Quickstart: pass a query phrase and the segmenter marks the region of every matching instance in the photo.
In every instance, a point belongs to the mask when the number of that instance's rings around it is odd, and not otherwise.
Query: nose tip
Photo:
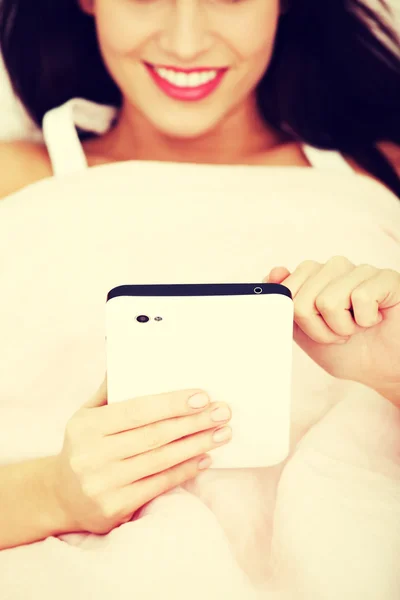
[[[181,10],[176,9],[174,16],[165,26],[161,39],[161,43],[162,49],[172,56],[176,57],[176,62],[191,64],[195,63],[199,56],[209,50],[213,42],[208,26],[204,18],[203,12],[200,14],[199,9],[194,10],[193,6],[190,6],[184,2]]]

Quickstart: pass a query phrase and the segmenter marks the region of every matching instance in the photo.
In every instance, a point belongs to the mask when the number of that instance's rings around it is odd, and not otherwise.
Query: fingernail
[[[203,408],[207,406],[209,402],[209,399],[207,395],[203,393],[197,393],[189,398],[188,403],[191,408]]]
[[[230,427],[223,427],[223,428],[216,430],[213,435],[213,440],[218,443],[230,439],[232,435],[232,431]]]
[[[228,420],[230,417],[230,410],[226,407],[221,407],[214,409],[211,413],[211,419],[215,422]]]
[[[204,457],[198,464],[198,468],[199,470],[203,470],[209,468],[212,463],[212,461],[211,457],[207,456],[208,457]]]

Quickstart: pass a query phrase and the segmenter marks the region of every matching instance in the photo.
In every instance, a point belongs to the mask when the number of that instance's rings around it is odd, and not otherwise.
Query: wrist
[[[43,468],[41,472],[42,488],[45,499],[45,504],[49,509],[42,514],[43,526],[50,532],[50,535],[59,535],[72,532],[76,529],[61,501],[58,490],[59,468],[58,456],[45,457],[43,464]]]
[[[0,550],[35,542],[54,536],[75,531],[56,496],[54,483],[56,479],[58,470],[56,457],[44,457],[0,466]]]

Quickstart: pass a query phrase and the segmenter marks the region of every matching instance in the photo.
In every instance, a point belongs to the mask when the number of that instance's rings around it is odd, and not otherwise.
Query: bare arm
[[[3,466],[0,466],[0,550],[41,540],[49,536],[66,533],[70,530],[66,517],[58,503],[53,487],[55,462],[55,457],[46,457]]]
[[[1,173],[0,188],[0,200],[5,197],[16,192],[29,185],[52,175],[52,171],[46,148],[44,145],[31,142],[20,141],[8,142],[0,142],[0,169]]]
[[[68,528],[64,522],[64,517],[58,505],[51,486],[54,457],[47,457],[4,466],[0,466],[0,550],[6,548],[37,541],[58,533],[66,532]],[[51,175],[51,170],[47,163],[44,149],[41,145],[22,141],[18,142],[0,142],[0,164],[1,170],[0,199],[19,190],[28,185]]]
[[[382,142],[377,144],[380,151],[384,154],[391,164],[400,178],[400,146],[397,145],[391,142]]]
[[[0,467],[0,550],[39,541],[51,536],[75,532],[106,533],[129,520],[138,509],[159,495],[197,476],[200,471],[209,467],[211,462],[205,453],[228,442],[231,436],[213,437],[231,419],[231,411],[224,402],[211,402],[205,394],[201,404],[191,402],[200,390],[182,390],[134,398],[109,406],[107,402],[107,382],[106,377],[97,391],[67,422],[62,450],[59,454]],[[226,408],[222,415],[214,408]]]

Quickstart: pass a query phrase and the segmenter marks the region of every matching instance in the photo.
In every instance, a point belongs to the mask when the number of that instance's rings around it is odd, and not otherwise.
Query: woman
[[[45,144],[7,143],[2,148],[0,251],[4,258],[2,320],[2,414],[4,437],[0,481],[3,489],[1,539],[9,571],[18,572],[20,547],[11,555],[7,549],[38,541],[28,559],[49,564],[42,540],[48,536],[56,557],[59,540],[97,550],[95,565],[110,547],[114,566],[117,549],[128,548],[134,569],[100,574],[102,587],[115,583],[153,599],[165,591],[179,597],[194,593],[246,597],[290,593],[292,597],[395,598],[398,593],[397,569],[388,570],[388,556],[400,539],[394,535],[371,547],[368,526],[372,497],[398,520],[389,498],[398,469],[396,448],[399,396],[397,332],[399,296],[398,203],[400,185],[395,158],[400,137],[399,56],[370,30],[378,22],[387,41],[399,41],[369,8],[357,2],[304,0],[285,2],[258,0],[65,0],[52,4],[36,2],[34,14],[27,2],[2,0],[1,47],[14,89],[37,124],[43,125]],[[94,396],[91,391],[104,370],[102,351],[102,311],[105,292],[122,281],[258,281],[265,275],[292,288],[296,312],[294,383],[293,452],[285,465],[260,472],[200,472],[205,452],[229,440],[229,402],[187,405],[195,390],[168,391],[159,397],[133,399],[122,406],[106,406],[106,379]],[[343,506],[334,515],[322,511],[313,523],[300,500],[327,507],[339,490],[351,498],[351,515],[357,505],[361,521],[355,530]],[[361,543],[363,568],[370,560],[375,569],[375,580],[353,576]],[[378,492],[370,479],[365,501],[363,467],[371,452],[376,463],[371,472],[379,481]],[[329,460],[349,467],[356,489],[341,474],[336,481]],[[345,535],[328,568],[326,559],[340,526]],[[152,571],[144,569],[144,545],[152,541]],[[301,525],[311,522],[307,548]],[[222,429],[226,437],[214,441],[211,434]],[[202,563],[201,577],[192,571],[198,559]],[[173,530],[178,542],[163,544]],[[321,504],[328,481],[334,484]],[[306,471],[311,461],[318,474]],[[241,568],[230,562],[231,551]],[[289,268],[272,271],[278,263]],[[196,549],[197,559],[186,560]]]

